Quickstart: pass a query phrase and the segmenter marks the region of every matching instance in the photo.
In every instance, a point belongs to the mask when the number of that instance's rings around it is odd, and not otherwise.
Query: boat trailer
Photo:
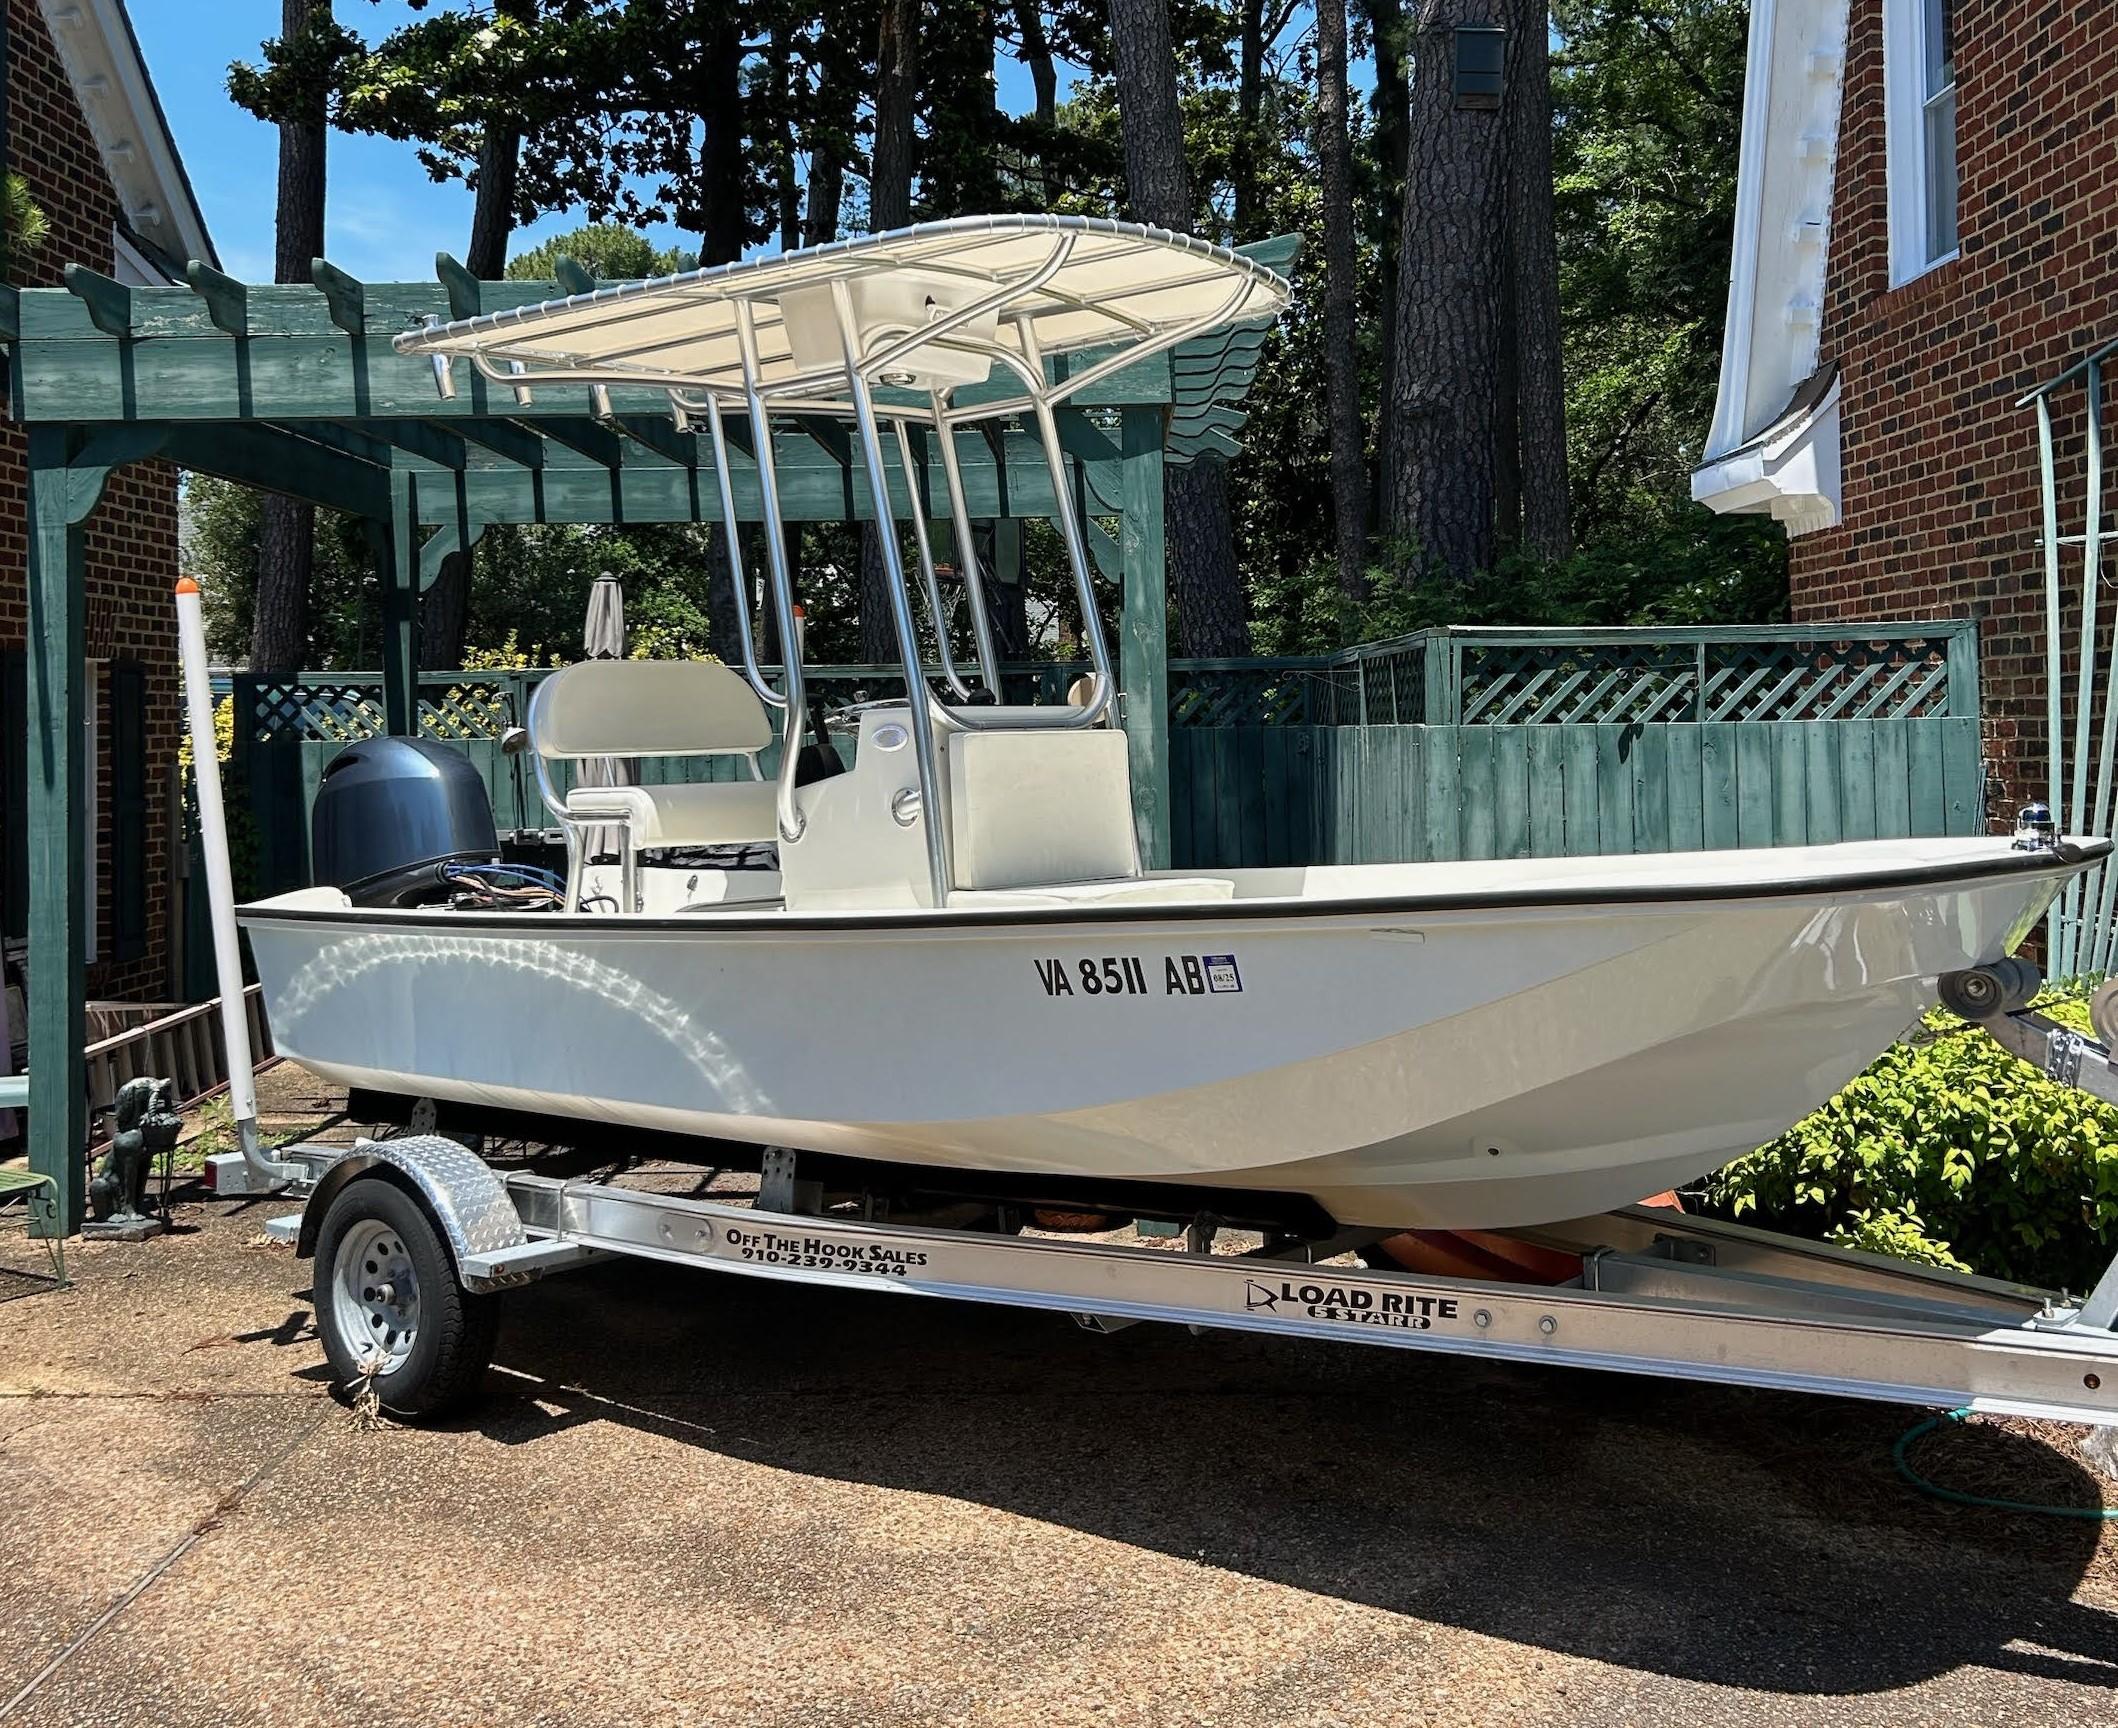
[[[457,1140],[419,1133],[342,1148],[294,1147],[278,1155],[300,1170],[304,1208],[266,1227],[317,1260],[316,1314],[335,1368],[405,1415],[438,1414],[475,1398],[491,1350],[493,1298],[528,1281],[611,1257],[631,1256],[767,1279],[1055,1311],[1104,1334],[1145,1321],[1358,1343],[2118,1426],[2118,1261],[2084,1299],[1823,1245],[1652,1206],[1498,1234],[1579,1259],[1579,1275],[1552,1286],[1380,1270],[1354,1258],[1395,1233],[1369,1228],[1313,1238],[1266,1234],[1255,1248],[1230,1253],[1228,1229],[1202,1210],[1169,1247],[1066,1240],[951,1224],[890,1222],[857,1195],[830,1203],[793,1152],[767,1151],[758,1196],[702,1199],[494,1168]],[[2039,983],[2034,967],[2016,960],[1943,980],[1944,1000],[2012,1051],[2061,1082],[2118,1104],[2111,1042],[2073,1032],[2027,1006]],[[213,1174],[220,1192],[241,1192],[249,1169],[232,1153]]]

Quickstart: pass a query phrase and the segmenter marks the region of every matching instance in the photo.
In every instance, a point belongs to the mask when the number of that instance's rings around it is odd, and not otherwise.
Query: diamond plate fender
[[[440,1135],[414,1135],[382,1141],[362,1141],[323,1172],[305,1206],[296,1245],[299,1257],[313,1257],[322,1221],[337,1193],[358,1176],[385,1166],[400,1173],[424,1199],[447,1240],[459,1268],[467,1255],[487,1254],[524,1244],[528,1238],[502,1179],[475,1154],[454,1141]]]

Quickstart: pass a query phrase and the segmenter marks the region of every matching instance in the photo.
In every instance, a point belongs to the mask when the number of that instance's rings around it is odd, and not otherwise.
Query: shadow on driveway
[[[559,1429],[608,1420],[777,1469],[977,1503],[1342,1600],[1652,1674],[1788,1694],[1854,1694],[1898,1688],[1969,1665],[2096,1686],[2118,1685],[2118,1617],[2070,1600],[2098,1555],[2099,1525],[1946,1507],[1915,1494],[1893,1475],[1889,1447],[1919,1413],[1896,1407],[1424,1355],[1142,1325],[1110,1339],[1083,1334],[1061,1317],[866,1292],[822,1291],[617,1262],[512,1294],[480,1433],[509,1446],[533,1446]],[[2101,1502],[2097,1480],[2049,1439],[2060,1430],[1980,1424],[1936,1440],[1921,1460],[1937,1477],[1977,1491],[2083,1507]]]

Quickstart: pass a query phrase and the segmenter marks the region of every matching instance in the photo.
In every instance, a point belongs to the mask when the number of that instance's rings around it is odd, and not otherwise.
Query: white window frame
[[[1887,202],[1891,286],[1899,286],[1958,257],[1961,246],[1930,254],[1928,223],[1930,169],[1926,130],[1926,0],[1883,0]],[[1958,160],[1958,198],[1961,202],[1960,156]]]

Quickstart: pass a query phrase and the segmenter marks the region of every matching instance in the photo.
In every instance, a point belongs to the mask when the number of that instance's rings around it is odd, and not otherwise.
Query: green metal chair
[[[40,1189],[49,1189],[56,1203],[58,1187],[49,1175],[25,1170],[0,1170],[0,1206],[18,1195],[28,1196]],[[27,1076],[0,1076],[0,1109],[26,1108],[30,1099]],[[62,1239],[54,1236],[44,1239],[58,1284],[62,1289],[68,1286]]]

